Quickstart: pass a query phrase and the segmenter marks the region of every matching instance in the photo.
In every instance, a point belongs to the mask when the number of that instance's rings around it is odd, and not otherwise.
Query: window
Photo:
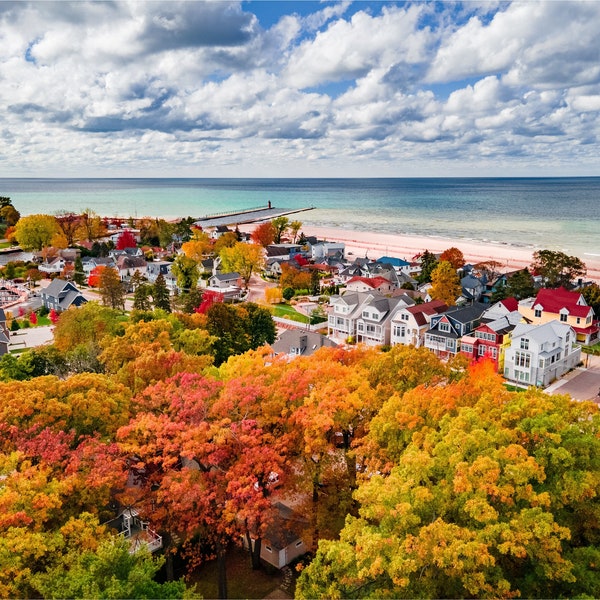
[[[405,313],[401,314],[401,319],[405,321],[408,321],[409,319],[409,315]]]
[[[560,321],[563,322],[567,322],[568,315],[565,313],[561,313],[560,316]]]
[[[468,354],[472,354],[473,350],[473,346],[470,344],[462,343],[461,346],[461,351]]]
[[[302,540],[300,540],[295,543],[295,547],[299,547],[303,544]]]
[[[528,338],[521,338],[520,343],[520,348],[524,350],[528,350],[529,348],[529,342]]]
[[[480,356],[484,356],[486,353],[488,349],[487,346],[483,345],[480,345],[478,349],[478,355]]]
[[[545,363],[544,359],[539,359],[539,368],[544,369],[545,367]]]
[[[534,311],[534,315],[536,318],[540,318],[542,315],[542,311],[539,309],[535,309]]]
[[[394,336],[399,337],[404,337],[406,333],[406,329],[405,326],[395,325],[394,328]]]
[[[523,367],[528,368],[530,367],[530,355],[527,353],[520,352],[516,352],[515,355],[515,366]]]
[[[580,324],[580,319],[578,316],[576,319],[576,323],[579,324]]]
[[[272,548],[269,546],[265,546],[265,549],[268,551],[266,552],[272,553]]]
[[[369,318],[369,316],[370,316],[368,311],[363,311],[362,314],[363,318]]]
[[[490,350],[490,354],[492,358],[496,359],[498,354],[497,349],[496,347],[491,347]]]
[[[448,323],[442,322],[441,323],[440,321],[439,326],[440,331],[448,332],[450,331],[450,327]]]

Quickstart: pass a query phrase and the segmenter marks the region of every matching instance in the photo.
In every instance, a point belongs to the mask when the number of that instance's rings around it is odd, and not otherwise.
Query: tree
[[[562,286],[567,288],[571,288],[578,278],[584,277],[587,271],[585,264],[577,257],[573,256],[569,256],[562,252],[549,250],[539,250],[533,253],[534,260],[530,267],[532,272],[541,276],[545,287],[552,288]]]
[[[45,598],[159,598],[172,599],[185,597],[186,588],[183,578],[176,582],[156,583],[155,576],[165,561],[165,557],[155,558],[147,550],[130,553],[129,541],[121,537],[101,541],[97,549],[84,551],[75,548],[55,567],[35,578],[36,586]]]
[[[106,235],[106,226],[101,218],[92,209],[86,208],[79,217],[79,228],[76,235],[80,239],[84,239],[91,242]]]
[[[152,288],[152,294],[154,306],[157,309],[161,309],[171,313],[170,296],[163,273],[160,273],[157,278]]]
[[[207,233],[202,231],[196,230],[193,234],[191,239],[182,244],[182,250],[185,256],[193,260],[197,263],[200,263],[211,250],[213,243],[213,241]]]
[[[431,281],[431,274],[437,265],[438,261],[434,254],[429,252],[426,248],[421,255],[420,259],[421,271],[417,278],[420,283],[426,283]]]
[[[128,230],[124,230],[119,236],[117,240],[116,247],[117,250],[123,250],[127,248],[137,248],[137,242],[135,237],[133,233]]]
[[[188,292],[196,288],[200,275],[197,262],[183,254],[179,254],[171,266],[171,271],[177,279],[177,286],[183,291]]]
[[[124,310],[125,304],[125,292],[124,287],[115,269],[109,267],[102,270],[99,280],[99,289],[103,304],[112,308]]]
[[[221,251],[225,248],[230,248],[234,246],[239,243],[235,232],[229,231],[218,237],[213,246],[213,251],[215,255],[220,255]]]
[[[56,220],[62,232],[66,239],[67,246],[69,247],[73,245],[77,237],[77,233],[80,229],[80,216],[68,211],[60,211],[56,213]]]
[[[449,262],[441,261],[431,273],[431,280],[432,286],[429,293],[432,299],[437,300],[441,300],[449,306],[454,306],[461,293],[461,288],[458,276],[454,268]]]
[[[261,246],[265,248],[270,245],[274,242],[276,232],[272,222],[268,221],[257,226],[251,234],[251,238],[254,243]]]
[[[8,227],[12,227],[16,225],[20,218],[20,213],[12,205],[8,205],[0,208],[0,220],[4,222]]]
[[[74,263],[73,280],[76,284],[80,286],[84,285],[86,280],[81,257],[78,255],[75,260]]]
[[[598,512],[597,503],[586,496],[598,480],[600,464],[592,459],[598,446],[599,412],[595,406],[572,402],[566,397],[550,397],[534,390],[520,394],[504,390],[501,380],[486,365],[478,365],[465,380],[441,388],[415,389],[412,395],[390,399],[393,417],[378,432],[377,445],[386,445],[392,465],[387,472],[364,477],[355,495],[360,506],[357,517],[349,516],[338,541],[322,541],[313,563],[301,574],[296,590],[297,598],[432,597],[530,597],[597,596],[600,589],[596,572],[598,522],[591,523],[580,515]],[[420,407],[418,413],[407,415],[415,401]]]
[[[280,216],[272,220],[272,224],[275,232],[274,243],[281,243],[282,237],[288,228],[290,224],[288,218],[284,216]]]
[[[593,308],[596,317],[600,317],[600,286],[596,283],[591,284],[591,285],[581,288],[578,290],[583,296],[587,304]]]
[[[150,299],[151,294],[152,290],[151,286],[147,284],[141,283],[136,287],[134,292],[133,307],[134,310],[144,311],[148,311],[152,310],[152,303]]]
[[[289,229],[293,236],[292,240],[294,244],[295,243],[299,232],[302,227],[302,222],[295,220],[296,221],[292,221],[289,225]]]
[[[533,278],[527,269],[523,269],[508,277],[507,284],[505,288],[506,292],[506,297],[513,297],[519,300],[535,296],[535,287]]]
[[[439,257],[439,261],[445,261],[450,263],[455,270],[462,268],[465,264],[465,260],[462,251],[455,247],[452,247],[445,250]]]
[[[263,248],[255,244],[248,244],[241,242],[237,242],[232,248],[223,248],[219,255],[222,262],[222,267],[225,272],[235,272],[239,273],[244,282],[246,289],[253,272],[258,269],[262,268],[264,261]]]
[[[61,232],[60,228],[55,217],[48,215],[37,214],[24,217],[19,220],[15,227],[15,237],[21,247],[25,250],[39,251],[43,248],[51,245],[52,242]]]
[[[91,271],[87,281],[88,286],[90,287],[99,288],[102,274],[108,267],[103,265],[99,265]]]

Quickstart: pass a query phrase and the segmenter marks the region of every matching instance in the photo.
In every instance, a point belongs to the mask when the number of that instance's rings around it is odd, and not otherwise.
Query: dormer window
[[[567,322],[568,315],[565,313],[561,313],[560,316],[560,321],[563,322]]]
[[[537,318],[541,318],[542,314],[542,310],[536,308],[534,311],[534,316]]]
[[[440,322],[439,325],[439,330],[441,331],[448,332],[450,331],[450,327],[448,323],[444,322]]]

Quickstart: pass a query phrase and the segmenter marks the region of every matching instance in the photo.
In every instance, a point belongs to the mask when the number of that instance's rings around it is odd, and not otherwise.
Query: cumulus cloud
[[[462,160],[471,170],[478,160],[505,167],[526,164],[543,171],[552,156],[553,173],[561,160],[597,173],[600,103],[600,46],[596,41],[600,2],[467,2],[463,4],[323,3],[310,15],[291,2],[282,5],[288,12],[265,30],[252,12],[252,3],[211,1],[197,2],[116,2],[0,2],[0,135],[4,143],[0,159],[4,175],[117,174],[195,174],[201,164],[203,175],[395,175],[398,164],[408,160],[429,175],[432,166],[448,161],[453,173]]]

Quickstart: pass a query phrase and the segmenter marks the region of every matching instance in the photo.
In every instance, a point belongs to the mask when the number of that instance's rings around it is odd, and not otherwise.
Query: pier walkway
[[[220,226],[239,225],[273,219],[277,217],[313,210],[314,206],[297,209],[291,209],[279,208],[268,206],[217,214],[207,215],[195,221],[194,225],[202,228]]]

